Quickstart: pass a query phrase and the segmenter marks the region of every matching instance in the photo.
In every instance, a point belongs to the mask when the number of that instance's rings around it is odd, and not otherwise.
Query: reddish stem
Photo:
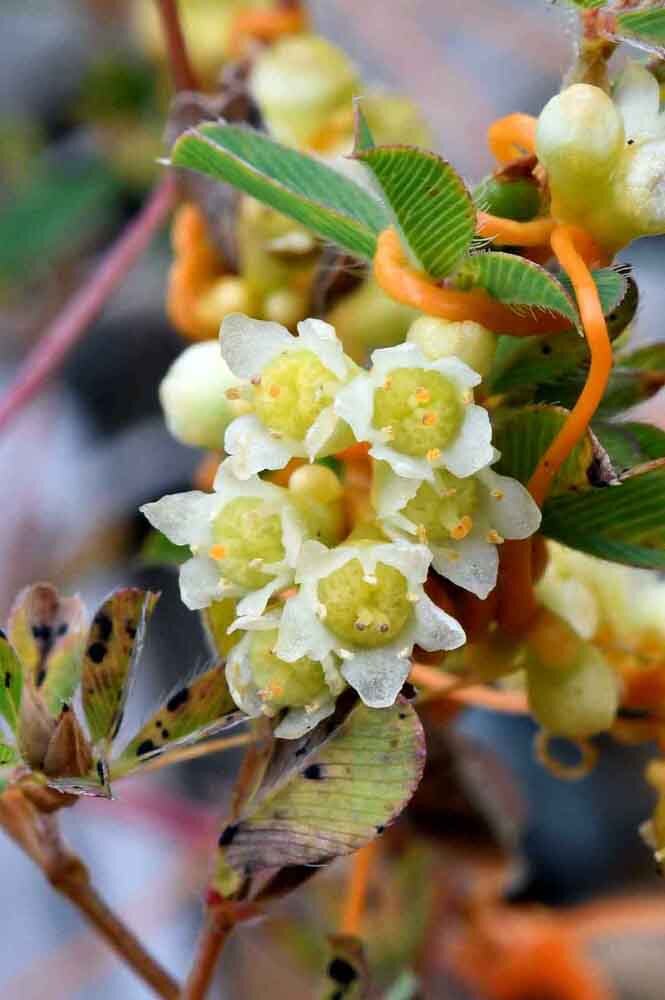
[[[212,983],[219,958],[227,938],[235,924],[231,909],[220,912],[210,909],[207,914],[194,962],[181,996],[183,1000],[204,1000]]]
[[[40,391],[44,384],[57,370],[68,353],[100,313],[110,296],[148,245],[154,233],[166,219],[175,201],[176,187],[174,177],[168,174],[157,186],[137,216],[126,228],[107,252],[94,272],[45,332],[39,342],[24,361],[7,393],[0,402],[0,431],[4,429],[24,406]]]
[[[168,49],[170,69],[174,85],[176,91],[198,89],[198,82],[188,54],[177,7],[177,0],[156,0],[161,18],[163,30]]]

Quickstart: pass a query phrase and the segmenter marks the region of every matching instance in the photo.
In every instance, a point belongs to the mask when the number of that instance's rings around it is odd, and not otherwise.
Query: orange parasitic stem
[[[419,310],[428,315],[455,321],[474,320],[489,329],[518,336],[536,335],[568,328],[570,324],[562,317],[522,315],[493,299],[481,289],[466,291],[442,288],[407,263],[396,230],[389,228],[379,234],[374,262],[374,274],[378,283],[387,294],[395,300]]]
[[[477,214],[477,233],[482,236],[497,240],[500,244],[536,248],[548,246],[556,223],[551,217],[536,218],[530,221],[522,222],[496,216],[480,211]]]
[[[414,684],[464,705],[509,714],[525,714],[528,710],[525,696],[522,692],[496,689],[482,684],[477,684],[464,687],[465,680],[437,668],[414,662],[409,677],[410,681]]]
[[[536,147],[536,128],[537,120],[532,116],[521,113],[514,113],[494,121],[488,130],[488,144],[492,154],[500,164],[507,164],[521,156],[534,154]]]
[[[351,872],[345,900],[340,929],[341,933],[352,936],[358,936],[360,931],[364,912],[371,869],[378,853],[378,841],[374,840],[356,852],[352,860]]]

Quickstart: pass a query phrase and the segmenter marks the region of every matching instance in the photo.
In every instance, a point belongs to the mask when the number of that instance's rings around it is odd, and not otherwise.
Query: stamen
[[[440,449],[436,448],[432,448],[427,451],[425,456],[427,461],[430,463],[434,463],[441,457],[441,453]]]
[[[281,387],[275,384],[271,384],[268,390],[269,394],[272,398],[278,398],[281,393]]]
[[[237,400],[241,398],[241,390],[237,387],[232,387],[226,390],[225,395],[228,400]]]
[[[419,524],[416,529],[418,539],[421,544],[426,544],[428,539],[427,530],[423,524]]]
[[[260,557],[256,557],[249,562],[249,567],[252,569],[260,569],[264,564],[264,559]]]
[[[498,501],[502,500],[504,497],[504,492],[497,488],[491,490],[491,496]]]
[[[431,399],[431,393],[426,388],[421,386],[416,389],[415,393],[415,397],[418,403],[427,404]]]
[[[469,534],[473,527],[473,519],[468,515],[464,515],[459,522],[450,532],[452,538],[457,541],[464,539]]]
[[[376,575],[372,574],[364,574],[363,577],[363,581],[370,585],[374,586],[377,585],[377,579]]]
[[[340,659],[347,661],[353,658],[353,653],[348,650],[344,648],[339,648],[336,652]]]
[[[392,387],[393,382],[392,377],[388,376],[384,381],[383,385],[383,389],[388,390]]]
[[[438,414],[433,411],[427,411],[424,415],[422,419],[423,425],[428,426],[435,426],[438,422]]]
[[[316,606],[316,614],[320,621],[325,621],[327,614],[327,608],[323,603],[319,602]]]
[[[486,540],[492,544],[498,545],[502,544],[505,540],[503,536],[493,528],[486,534]]]
[[[468,404],[473,402],[474,397],[472,389],[467,389],[463,391],[461,398],[464,404]]]
[[[224,546],[220,544],[215,544],[210,547],[208,554],[211,558],[217,560],[223,560],[226,556],[226,550]]]
[[[269,434],[272,438],[276,440],[280,440],[283,438],[283,434],[279,431],[273,429],[269,429]]]
[[[381,428],[381,433],[385,436],[386,441],[390,441],[394,436],[394,430],[391,425],[387,425]]]
[[[251,385],[258,386],[261,384],[261,375],[255,375],[250,378]]]

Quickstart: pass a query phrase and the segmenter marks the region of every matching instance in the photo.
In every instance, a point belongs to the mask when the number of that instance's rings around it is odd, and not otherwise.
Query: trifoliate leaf
[[[586,491],[583,495],[570,494],[553,498],[546,503],[543,512],[542,530],[544,534],[571,547],[603,559],[645,568],[664,570],[665,566],[665,460],[660,459],[633,470],[621,477],[620,485]]]
[[[633,421],[619,422],[595,421],[593,427],[594,433],[608,453],[614,469],[620,473],[646,462],[665,457],[665,431],[648,424]]]
[[[79,681],[85,636],[83,604],[78,597],[62,598],[51,584],[39,583],[28,587],[19,594],[10,613],[8,628],[9,639],[23,667],[24,681],[33,685],[42,695],[44,703],[53,716],[59,714],[62,704],[69,701]]]
[[[648,9],[624,12],[616,15],[617,28],[615,33],[619,36],[626,36],[628,40],[632,40],[643,45],[648,48],[660,53],[665,49],[665,9],[661,6]]]
[[[495,444],[502,456],[494,468],[501,474],[510,476],[525,484],[529,481],[540,459],[563,425],[569,412],[560,407],[531,405],[512,411],[496,423]],[[587,434],[568,457],[554,480],[552,493],[556,494],[574,488],[589,487],[587,472],[593,461],[593,448],[590,436]]]
[[[245,879],[263,871],[280,867],[320,864],[356,850],[377,836],[401,812],[420,779],[424,762],[423,731],[414,709],[403,700],[389,709],[368,709],[347,694],[339,698],[335,714],[299,740],[275,740],[274,750],[255,793],[221,835],[215,888],[222,894],[236,893]]]
[[[11,728],[16,733],[23,680],[22,666],[15,652],[3,632],[0,632],[0,712]]]
[[[243,720],[246,716],[237,709],[227,686],[223,665],[218,665],[195,678],[172,693],[141,728],[110,766],[111,777],[115,778],[133,771],[144,762],[172,748],[193,742],[218,732]]]
[[[573,325],[579,325],[579,316],[573,300],[556,278],[541,266],[518,255],[497,251],[477,253],[466,258],[457,271],[458,283],[483,288],[494,298],[507,305],[541,310],[565,317]]]
[[[462,180],[452,166],[434,153],[407,146],[379,146],[356,153],[356,158],[369,168],[387,203],[404,240],[416,262],[432,277],[441,278],[449,274],[468,250],[474,238],[476,222],[476,213],[471,197]]]
[[[132,670],[141,650],[147,622],[159,598],[158,594],[136,588],[127,588],[116,592],[109,597],[96,613],[88,635],[81,682],[83,708],[93,742],[111,743],[119,728],[132,677]]]
[[[207,124],[185,132],[176,143],[172,152],[172,165],[194,170],[230,184],[301,223],[321,237],[334,242],[356,256],[370,260],[374,256],[377,234],[389,224],[389,217],[379,201],[357,184],[317,159],[289,148],[247,127],[225,124]]]

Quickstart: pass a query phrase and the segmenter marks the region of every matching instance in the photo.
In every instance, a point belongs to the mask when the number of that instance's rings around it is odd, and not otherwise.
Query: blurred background
[[[49,579],[67,592],[80,591],[90,608],[117,584],[147,585],[163,590],[126,723],[131,727],[174,682],[202,664],[206,654],[198,619],[179,603],[176,572],[147,566],[138,558],[146,528],[136,510],[140,503],[188,487],[201,455],[176,443],[164,429],[157,397],[159,379],[185,344],[166,321],[163,304],[170,253],[167,230],[159,235],[55,379],[0,437],[2,492],[0,527],[0,609],[3,620],[17,590],[33,580]],[[10,382],[18,364],[144,198],[155,176],[170,85],[140,4],[113,0],[2,0],[0,28],[0,390]],[[472,182],[492,168],[483,133],[493,118],[514,110],[536,113],[555,89],[571,58],[573,32],[566,12],[541,0],[311,0],[315,26],[347,49],[370,81],[407,94],[418,102],[438,139],[437,149]],[[207,857],[239,758],[232,753],[123,783],[117,803],[83,801],[63,816],[65,831],[94,872],[100,889],[174,974],[188,967],[198,926]],[[522,837],[527,862],[515,897],[555,905],[575,903],[612,892],[659,889],[649,853],[636,832],[652,805],[639,777],[647,752],[605,746],[595,775],[575,785],[558,783],[531,761],[531,723],[469,712],[460,728],[497,751],[514,772],[528,809]],[[3,925],[0,994],[4,999],[141,1000],[150,995],[83,926],[78,916],[44,884],[39,873],[10,842],[0,838]],[[268,982],[275,996],[314,997],[336,865],[288,903],[276,907],[273,921],[239,930],[225,954],[219,996],[243,1000],[262,997]],[[664,938],[601,939],[594,945],[624,1000],[662,998]],[[642,341],[661,338],[665,299],[660,242],[643,241],[626,255],[636,268],[642,295],[637,334]],[[308,925],[308,941],[289,938],[289,914]],[[658,420],[665,406],[662,397],[651,402],[651,417]],[[445,851],[441,857],[440,878],[447,879]]]

